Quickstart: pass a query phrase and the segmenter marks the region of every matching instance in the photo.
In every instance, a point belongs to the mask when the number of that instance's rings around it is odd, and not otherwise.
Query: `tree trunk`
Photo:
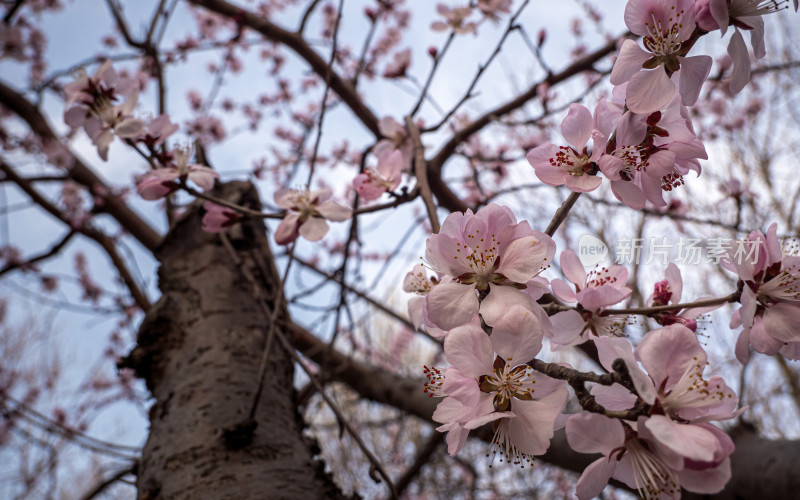
[[[261,219],[244,221],[227,232],[237,259],[218,236],[202,232],[200,207],[196,203],[175,225],[155,253],[160,263],[159,284],[162,296],[149,312],[140,328],[137,347],[120,365],[133,367],[144,380],[156,401],[150,411],[150,430],[138,470],[139,499],[227,499],[332,498],[340,494],[324,472],[323,464],[312,457],[313,441],[302,436],[303,420],[296,410],[292,360],[276,340],[271,343],[262,396],[253,420],[248,419],[258,384],[259,367],[266,342],[269,319],[280,282]],[[257,210],[261,208],[255,189],[248,183],[234,182],[217,187],[215,195]],[[286,304],[281,304],[279,317],[287,318]]]

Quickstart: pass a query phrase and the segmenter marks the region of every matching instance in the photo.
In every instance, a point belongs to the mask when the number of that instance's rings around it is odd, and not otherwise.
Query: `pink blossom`
[[[603,155],[598,161],[598,165],[603,174],[610,179],[612,191],[619,200],[632,208],[642,209],[646,200],[659,207],[663,207],[667,204],[663,197],[663,191],[671,191],[683,184],[683,177],[690,171],[700,172],[699,159],[707,159],[704,145],[696,138],[686,106],[681,105],[679,96],[674,96],[664,109],[647,115],[627,112],[617,124],[615,149],[609,154]]]
[[[538,353],[542,346],[543,331],[536,315],[521,306],[513,306],[494,326],[491,337],[475,324],[464,325],[451,331],[445,339],[445,355],[452,366],[444,372],[436,368],[425,368],[429,380],[425,389],[430,395],[446,396],[433,415],[434,420],[443,424],[437,430],[447,433],[448,452],[455,456],[463,446],[469,431],[489,422],[493,422],[494,437],[492,442],[493,454],[500,452],[501,459],[516,464],[530,463],[533,455],[544,454],[554,433],[554,423],[566,400],[568,392],[563,381],[555,380],[533,371],[526,363]]]
[[[564,274],[575,287],[575,291],[561,279],[552,279],[551,284],[554,295],[564,302],[579,302],[580,312],[573,310],[560,312],[552,316],[554,334],[549,338],[555,346],[575,345],[589,340],[592,336],[613,335],[621,334],[625,323],[614,317],[600,315],[604,308],[627,299],[633,291],[626,285],[628,274],[627,268],[619,265],[604,267],[595,266],[588,274],[573,250],[564,250],[561,255],[561,267]]]
[[[227,133],[221,120],[214,116],[206,115],[194,118],[186,123],[186,130],[189,135],[199,139],[205,144],[212,142],[217,142],[221,141],[226,137]]]
[[[584,453],[603,453],[601,457],[586,468],[578,481],[576,493],[579,500],[587,500],[598,496],[612,477],[637,490],[642,498],[653,499],[680,499],[681,488],[700,493],[715,493],[721,491],[731,476],[729,457],[734,448],[732,440],[723,432],[708,424],[684,425],[712,436],[711,449],[703,456],[709,456],[709,460],[699,461],[687,457],[708,443],[684,443],[678,452],[668,448],[647,428],[647,417],[640,417],[637,422],[622,421],[593,413],[579,413],[569,417],[566,423],[567,442],[574,450]]]
[[[435,31],[448,31],[452,30],[455,34],[464,34],[468,33],[477,34],[477,24],[472,21],[467,22],[466,19],[472,15],[472,8],[468,6],[455,8],[451,8],[441,3],[437,5],[437,12],[446,19],[443,21],[436,21],[431,24],[431,28]]]
[[[731,250],[729,258],[722,262],[724,266],[736,272],[744,284],[740,298],[741,306],[731,320],[731,328],[744,327],[736,346],[736,357],[744,364],[749,358],[749,346],[764,354],[773,355],[779,352],[794,356],[797,351],[795,344],[800,344],[800,332],[796,327],[800,319],[800,256],[784,255],[777,233],[777,225],[773,223],[765,236],[759,230],[750,233],[744,243]]]
[[[395,53],[393,62],[391,63],[385,68],[383,76],[386,78],[400,78],[405,76],[407,71],[411,64],[411,48]]]
[[[571,104],[567,115],[562,122],[561,127],[562,134],[571,146],[559,146],[549,143],[541,144],[527,154],[528,161],[534,167],[536,175],[542,182],[554,186],[565,184],[572,190],[578,192],[587,192],[595,189],[601,184],[601,178],[591,174],[596,162],[605,151],[607,140],[621,114],[607,104],[605,100],[601,100],[595,109],[594,118],[586,107],[575,103]],[[593,153],[589,153],[586,146],[591,138],[594,144]]]
[[[189,146],[172,150],[173,161],[167,167],[153,170],[144,175],[137,185],[137,192],[144,200],[155,200],[165,197],[180,188],[175,179],[189,179],[204,190],[209,190],[213,188],[215,179],[219,178],[219,174],[209,167],[197,164],[189,164],[192,154],[192,150]]]
[[[326,234],[329,228],[326,220],[340,222],[349,219],[352,215],[352,209],[329,199],[333,193],[328,189],[314,191],[283,188],[274,194],[275,203],[280,207],[287,210],[287,214],[276,229],[275,236],[276,243],[283,245],[293,242],[301,235],[309,241],[318,241]]]
[[[147,146],[152,148],[162,143],[171,135],[178,130],[179,126],[171,122],[169,115],[160,115],[146,123],[136,140],[142,142]]]
[[[647,299],[646,303],[647,307],[668,305],[680,303],[682,291],[682,280],[680,271],[674,263],[669,263],[665,273],[665,279],[655,284],[653,294]],[[677,310],[659,312],[651,315],[651,318],[661,325],[666,326],[677,323],[687,327],[694,332],[697,330],[697,318],[702,315],[722,306],[720,305],[686,309],[681,311]]]
[[[764,22],[761,16],[777,12],[783,9],[783,2],[755,0],[696,0],[695,7],[698,25],[706,31],[720,30],[723,36],[731,25],[735,28],[727,49],[733,63],[733,69],[730,76],[729,88],[733,94],[739,93],[750,80],[751,70],[750,54],[746,46],[740,30],[744,30],[750,32],[750,39],[755,57],[759,59],[764,57],[766,53],[764,41]],[[799,2],[795,0],[795,11]]]
[[[434,337],[443,337],[447,332],[438,328],[431,324],[427,319],[425,302],[427,296],[433,287],[444,281],[450,281],[450,277],[443,277],[439,275],[429,277],[423,264],[420,265],[406,275],[403,282],[403,290],[408,293],[413,293],[418,296],[409,299],[408,304],[409,317],[414,327],[418,329],[424,326],[427,332]]]
[[[720,377],[703,378],[703,372],[707,364],[707,356],[693,332],[682,325],[673,325],[649,332],[634,352],[629,341],[623,338],[603,337],[595,340],[601,364],[610,372],[616,359],[625,364],[638,397],[617,384],[610,386],[595,385],[591,391],[597,402],[608,410],[622,411],[635,408],[648,414],[639,416],[637,423],[610,419],[599,415],[581,414],[573,416],[567,421],[567,435],[570,446],[577,451],[606,455],[587,468],[578,483],[577,493],[579,498],[589,498],[599,493],[611,476],[652,497],[670,496],[678,499],[679,485],[691,491],[711,493],[720,491],[730,476],[729,456],[734,448],[729,436],[707,422],[736,418],[744,409],[737,410],[738,398]],[[640,369],[637,358],[648,372]]]
[[[411,160],[413,152],[413,145],[410,139],[408,132],[405,127],[392,117],[388,116],[383,118],[379,122],[379,129],[383,137],[377,143],[373,149],[373,153],[378,157],[395,150],[401,150],[403,157],[403,169],[408,171],[411,167]]]
[[[608,370],[612,370],[614,361],[620,359],[624,362],[641,402],[650,405],[650,417],[645,425],[657,436],[663,436],[665,440],[664,446],[678,453],[683,440],[696,442],[704,439],[713,443],[713,438],[695,429],[679,425],[686,422],[697,423],[733,419],[744,410],[736,410],[739,400],[721,377],[714,376],[707,380],[703,376],[708,357],[693,332],[679,323],[648,332],[635,351],[627,339],[607,337],[597,338],[595,342],[601,364]],[[624,410],[634,407],[638,398],[616,385],[610,387],[597,385],[591,389],[600,404],[611,410]],[[702,461],[709,461],[707,451],[696,451],[690,458]],[[636,360],[640,361],[646,372],[641,369]]]
[[[26,46],[24,41],[22,29],[18,26],[11,26],[5,22],[0,25],[0,58],[8,57],[20,61],[26,60],[25,49]]]
[[[115,136],[126,138],[136,138],[144,128],[144,122],[131,116],[137,102],[139,90],[138,85],[132,79],[120,79],[108,59],[96,71],[92,78],[84,73],[63,88],[67,98],[64,119],[66,124],[73,128],[82,126],[95,145],[101,158],[107,161],[109,147]],[[126,100],[117,106],[113,103],[123,96]]]
[[[241,217],[230,208],[208,201],[202,205],[205,212],[202,218],[202,227],[204,231],[211,233],[218,233],[238,222]]]
[[[363,173],[359,174],[353,181],[353,185],[360,197],[367,201],[371,201],[377,199],[385,192],[392,192],[400,185],[402,177],[403,159],[402,152],[397,149],[391,152],[385,151],[378,158],[378,162],[376,167],[366,167]]]
[[[522,305],[539,314],[544,313],[530,296],[521,291],[527,288],[529,283],[553,257],[555,244],[549,236],[531,229],[527,222],[518,223],[510,209],[490,203],[475,214],[470,210],[465,213],[451,213],[445,220],[439,232],[428,238],[426,245],[426,260],[433,270],[453,278],[452,282],[438,284],[427,296],[427,313],[431,322],[446,331],[466,323],[478,312],[490,326],[512,305]]]
[[[611,83],[616,86],[627,82],[626,104],[631,111],[637,113],[651,113],[665,106],[675,92],[675,85],[669,77],[673,74],[677,74],[683,104],[689,106],[696,102],[701,87],[710,72],[712,60],[709,56],[685,57],[682,52],[684,43],[690,39],[695,28],[693,0],[629,0],[625,10],[625,23],[632,32],[643,37],[644,51],[635,41],[627,39],[623,42],[611,74]]]
[[[484,17],[493,21],[498,21],[501,13],[509,14],[511,6],[512,0],[479,0],[477,6],[481,13]]]

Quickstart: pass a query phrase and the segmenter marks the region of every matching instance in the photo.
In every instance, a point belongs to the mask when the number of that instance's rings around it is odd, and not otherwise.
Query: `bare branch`
[[[104,233],[84,222],[81,226],[76,229],[80,233],[96,242],[105,250],[136,303],[144,312],[150,308],[150,303],[145,293],[141,290],[122,256],[118,253],[115,242]],[[23,178],[16,173],[13,168],[0,158],[0,170],[13,181],[35,202],[43,209],[58,219],[69,227],[73,227],[73,222]]]

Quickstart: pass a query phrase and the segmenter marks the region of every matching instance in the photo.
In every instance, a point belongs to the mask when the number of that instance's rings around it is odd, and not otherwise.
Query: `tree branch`
[[[145,312],[150,308],[150,302],[146,295],[139,287],[131,272],[128,268],[125,261],[119,253],[113,240],[102,232],[84,223],[79,227],[74,229],[96,242],[104,249],[119,273],[122,280],[128,289],[137,305]],[[13,168],[0,157],[0,171],[17,184],[20,188],[24,192],[43,209],[71,228],[73,228],[73,222],[23,178],[16,173]]]

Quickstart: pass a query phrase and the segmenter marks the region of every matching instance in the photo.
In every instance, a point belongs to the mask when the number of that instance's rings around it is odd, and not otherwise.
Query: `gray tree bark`
[[[302,435],[303,421],[296,408],[293,381],[294,367],[291,359],[278,342],[272,342],[267,365],[263,393],[253,420],[248,419],[258,382],[259,365],[264,350],[269,318],[259,300],[263,300],[271,312],[280,282],[261,220],[248,220],[229,230],[228,237],[242,263],[238,265],[218,235],[203,232],[199,204],[195,204],[174,226],[155,253],[160,263],[159,286],[163,296],[147,315],[139,331],[138,345],[121,365],[134,367],[156,400],[150,412],[150,430],[138,470],[139,499],[261,499],[334,498],[341,495],[323,471],[323,464],[312,457],[313,443]],[[261,208],[255,189],[248,183],[231,183],[217,187],[215,195],[257,210]],[[284,304],[280,305],[279,322],[289,317]],[[246,271],[256,278],[256,284],[246,278]]]

